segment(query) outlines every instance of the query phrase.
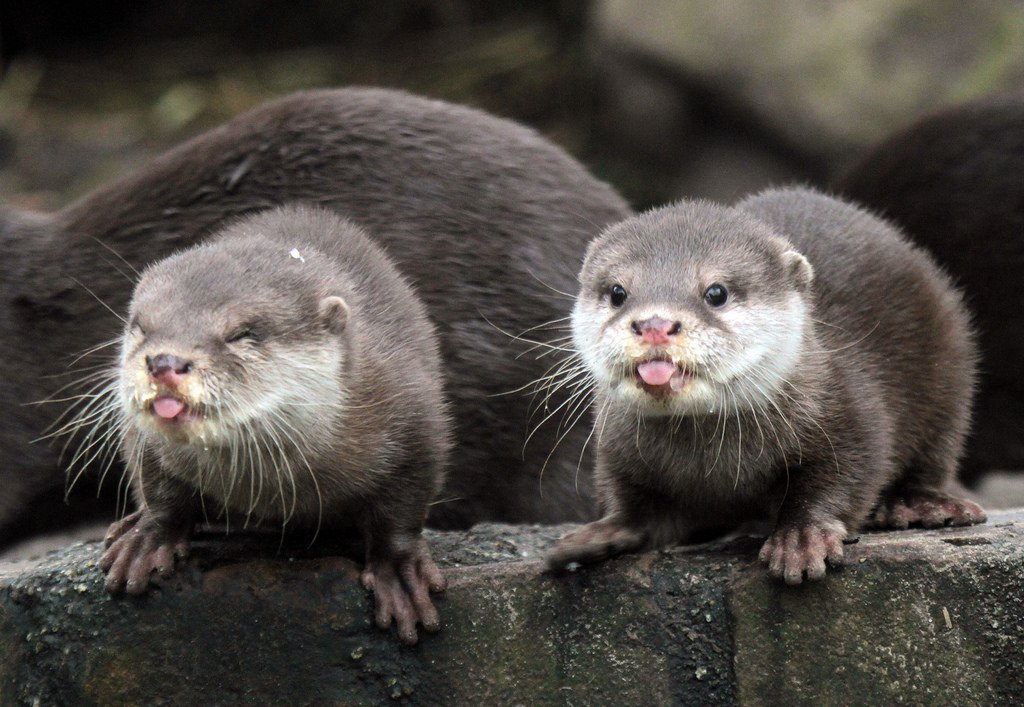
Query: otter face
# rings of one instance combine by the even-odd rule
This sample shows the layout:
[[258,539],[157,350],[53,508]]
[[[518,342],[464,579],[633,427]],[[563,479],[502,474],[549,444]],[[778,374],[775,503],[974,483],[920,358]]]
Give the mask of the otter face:
[[258,246],[248,243],[244,254],[224,243],[189,250],[159,263],[147,270],[136,288],[122,342],[120,365],[121,403],[127,420],[148,436],[201,446],[231,446],[242,435],[276,429],[285,437],[325,422],[313,418],[313,411],[335,409],[342,401],[341,377],[345,348],[341,339],[347,323],[348,310],[343,299],[306,286],[310,279],[302,271],[315,269],[312,254],[300,263],[277,245]]
[[580,276],[581,289],[572,314],[573,341],[590,373],[606,394],[652,415],[690,415],[757,406],[776,392],[793,370],[801,350],[807,316],[806,294],[813,275],[809,262],[763,224],[743,214],[707,203],[690,203],[653,211],[629,220],[605,232],[591,244]]

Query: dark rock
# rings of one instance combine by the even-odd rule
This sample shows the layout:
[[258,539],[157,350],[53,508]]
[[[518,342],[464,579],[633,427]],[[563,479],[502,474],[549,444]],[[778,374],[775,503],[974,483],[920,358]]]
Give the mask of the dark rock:
[[539,557],[567,527],[482,526],[467,533],[429,533],[435,557],[445,566],[451,587],[439,604],[445,627],[410,649],[372,625],[370,596],[357,585],[358,564],[350,559],[283,543],[275,536],[202,536],[181,573],[144,599],[111,599],[103,592],[97,544],[80,544],[53,554],[39,567],[21,573],[0,568],[0,703],[377,703],[398,700],[417,704],[762,703],[793,702],[1020,702],[1024,691],[1024,512],[997,514],[989,524],[974,528],[864,535],[846,550],[846,566],[821,583],[792,589],[772,582],[754,559],[761,539],[752,537],[624,558],[557,578],[541,573]]

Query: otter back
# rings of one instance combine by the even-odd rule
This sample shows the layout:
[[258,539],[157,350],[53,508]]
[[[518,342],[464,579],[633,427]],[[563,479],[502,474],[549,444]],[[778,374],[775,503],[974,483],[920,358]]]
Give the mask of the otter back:
[[[557,293],[571,291],[584,245],[605,225],[629,215],[624,201],[559,149],[527,128],[466,108],[386,90],[346,89],[302,93],[255,109],[168,152],[132,176],[111,184],[53,215],[3,214],[0,230],[5,256],[0,266],[6,294],[0,318],[0,352],[13,374],[0,379],[0,397],[9,411],[0,427],[0,455],[8,461],[0,470],[0,529],[41,490],[61,485],[56,446],[30,445],[57,416],[53,406],[23,406],[84,375],[79,372],[50,383],[78,354],[113,336],[119,324],[104,305],[122,312],[129,301],[133,275],[123,256],[136,270],[204,237],[226,219],[287,201],[300,200],[326,206],[366,228],[416,286],[439,333],[459,440],[447,488],[431,511],[434,524],[459,527],[478,520],[547,521],[584,519],[592,510],[585,478],[578,487],[574,479],[586,430],[579,426],[567,434],[539,477],[558,435],[557,424],[544,425],[524,451],[523,442],[534,423],[530,398],[510,392],[543,377],[549,360],[517,355],[528,346],[509,337],[562,318],[569,300]],[[87,355],[75,368],[98,361]]]
[[963,289],[976,319],[983,361],[974,429],[968,444],[964,473],[970,479],[989,469],[1024,469],[1024,446],[1019,439],[1024,423],[1024,305],[1020,274],[1024,263],[1024,92],[987,98],[934,114],[894,134],[866,153],[839,182],[838,190],[899,225],[915,242],[925,246]]

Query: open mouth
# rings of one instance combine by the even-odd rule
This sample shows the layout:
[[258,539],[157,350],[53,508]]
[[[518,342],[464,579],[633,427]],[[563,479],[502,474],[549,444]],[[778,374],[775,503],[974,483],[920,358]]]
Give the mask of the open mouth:
[[182,423],[192,419],[198,415],[181,399],[171,395],[164,394],[154,398],[151,404],[153,414],[162,420],[169,422]]
[[640,386],[649,393],[658,397],[663,397],[683,389],[692,377],[692,373],[668,359],[653,359],[639,363],[635,370]]

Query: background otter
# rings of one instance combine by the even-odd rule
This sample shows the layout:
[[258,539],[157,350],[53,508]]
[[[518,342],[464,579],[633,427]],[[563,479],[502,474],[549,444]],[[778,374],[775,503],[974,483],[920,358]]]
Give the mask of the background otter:
[[132,289],[132,273],[121,258],[137,269],[197,241],[227,219],[294,199],[325,205],[367,229],[415,285],[438,329],[457,430],[452,472],[430,519],[436,525],[455,528],[478,520],[549,521],[582,519],[592,512],[586,479],[574,480],[585,432],[580,426],[570,432],[544,467],[559,433],[555,424],[543,425],[524,452],[523,443],[530,428],[530,398],[507,394],[543,376],[547,363],[531,356],[515,357],[524,349],[508,337],[563,317],[570,291],[584,246],[605,225],[629,215],[622,199],[563,152],[525,127],[470,109],[387,90],[345,89],[302,93],[255,109],[169,152],[141,170],[49,216],[6,209],[0,218],[0,242],[6,254],[0,267],[4,298],[0,324],[0,352],[11,373],[0,380],[0,397],[7,411],[0,427],[0,535],[35,496],[63,482],[55,448],[33,443],[58,413],[52,406],[26,406],[70,382],[73,394],[101,352],[76,359],[116,333],[118,322],[109,310],[124,311]]
[[[424,308],[384,254],[358,228],[326,211],[288,207],[257,214],[227,227],[208,242],[154,264],[142,274],[128,311],[115,378],[91,407],[119,428],[121,453],[138,510],[110,527],[103,563],[109,592],[145,593],[153,570],[169,576],[197,521],[210,514],[241,526],[249,523],[305,526],[318,535],[346,525],[359,530],[367,547],[363,582],[375,591],[378,624],[386,629],[394,618],[403,641],[416,643],[416,621],[435,631],[439,624],[428,590],[444,588],[421,533],[428,506],[440,487],[451,443],[437,343]],[[82,423],[95,425],[93,412]]]
[[604,232],[588,249],[573,319],[574,341],[595,388],[596,478],[603,518],[565,537],[549,557],[551,567],[601,559],[618,552],[685,541],[696,531],[727,527],[749,519],[770,519],[776,527],[760,553],[772,573],[792,583],[823,577],[826,563],[842,559],[841,541],[868,521],[882,527],[978,523],[986,517],[978,505],[946,494],[945,486],[953,479],[969,421],[975,369],[975,347],[967,313],[948,279],[927,256],[880,220],[850,205],[806,189],[768,191],[728,208],[705,202],[685,202],[639,215]]
[[894,134],[866,153],[838,183],[838,190],[901,226],[914,241],[926,247],[963,288],[979,332],[982,363],[974,429],[968,443],[963,475],[970,480],[988,469],[1024,469],[1024,369],[1024,292],[1021,275],[1024,263],[1024,92],[987,98],[933,114]]

